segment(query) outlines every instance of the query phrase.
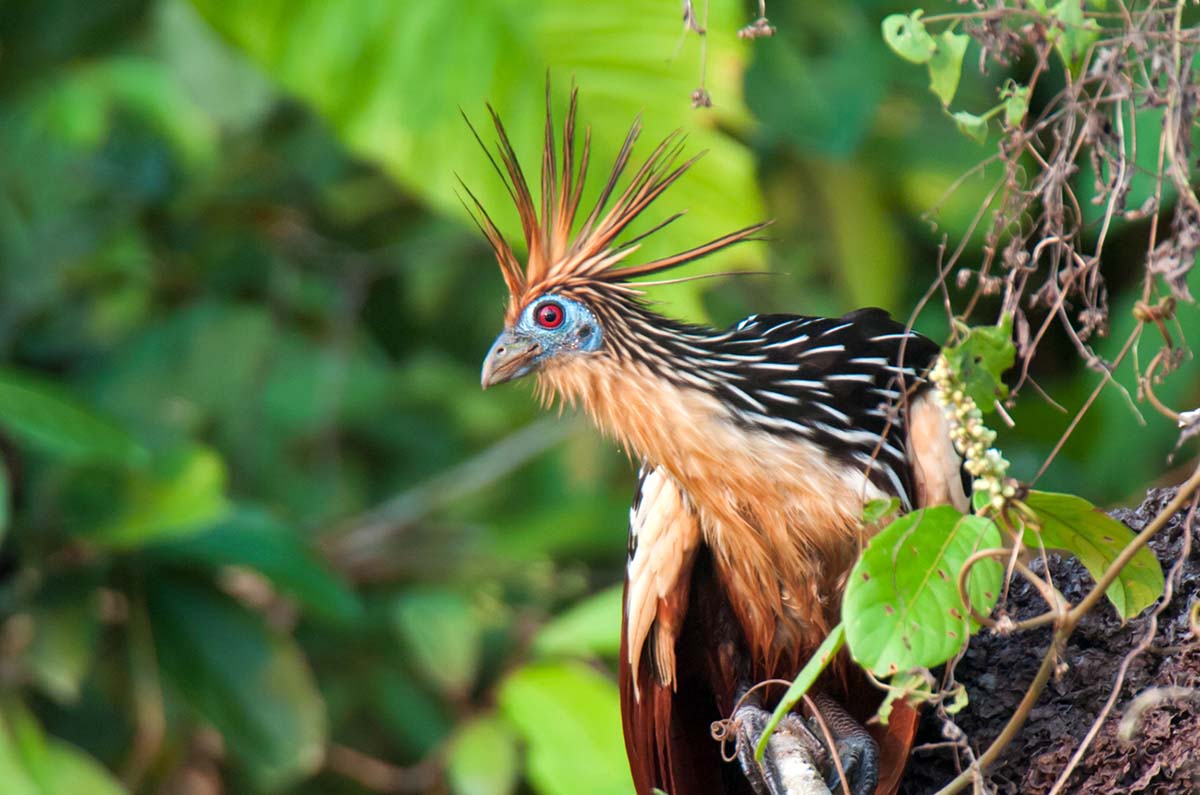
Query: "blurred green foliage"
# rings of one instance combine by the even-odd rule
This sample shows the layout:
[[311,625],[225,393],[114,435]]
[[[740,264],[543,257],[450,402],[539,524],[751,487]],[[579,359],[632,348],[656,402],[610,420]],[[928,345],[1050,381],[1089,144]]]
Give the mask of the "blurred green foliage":
[[[480,394],[477,367],[501,321],[503,282],[453,194],[458,173],[511,231],[515,215],[458,110],[483,128],[485,100],[496,104],[521,155],[536,162],[547,72],[559,107],[574,79],[601,168],[639,111],[651,140],[678,126],[706,156],[663,202],[690,214],[647,249],[679,248],[767,216],[777,219],[770,245],[743,246],[690,272],[767,267],[775,274],[656,288],[666,312],[725,324],[750,311],[833,313],[872,303],[906,316],[933,277],[943,231],[958,235],[978,209],[987,184],[970,178],[944,203],[942,193],[985,154],[940,113],[925,71],[899,62],[882,43],[879,21],[905,4],[869,1],[771,6],[777,37],[747,44],[733,35],[753,11],[730,1],[713,2],[706,55],[712,111],[689,107],[700,69],[700,39],[682,35],[676,2],[493,0],[447,3],[121,0],[105,3],[17,1],[0,5],[0,525],[0,780],[11,793],[427,791],[477,795],[627,792],[613,677],[631,467],[621,454],[573,419],[540,419],[527,385]],[[1106,389],[1043,482],[1105,501],[1136,492],[1163,472],[1174,432],[1155,417],[1138,426],[1121,391]],[[1027,478],[1071,417],[1027,395],[1002,446]],[[1066,407],[1077,408],[1098,380],[1052,333],[1034,376]],[[1113,341],[1128,329],[1144,228],[1124,223],[1110,233],[1109,249],[1130,253],[1107,269],[1114,294]],[[990,107],[1005,76],[967,69],[953,96],[957,107]],[[1195,404],[1199,380],[1191,362],[1160,391],[1164,401]],[[932,306],[917,321],[928,334],[945,337],[945,311]],[[1192,309],[1180,311],[1185,336],[1200,332]]]

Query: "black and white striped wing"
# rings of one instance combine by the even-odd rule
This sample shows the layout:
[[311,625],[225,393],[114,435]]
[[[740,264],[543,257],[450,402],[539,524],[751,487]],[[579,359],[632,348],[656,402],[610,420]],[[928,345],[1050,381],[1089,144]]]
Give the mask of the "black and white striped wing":
[[715,380],[724,401],[735,409],[735,416],[749,426],[772,433],[799,436],[816,444],[833,457],[863,468],[878,486],[899,496],[907,509],[913,506],[912,474],[905,451],[904,414],[905,397],[924,384],[923,377],[938,353],[938,345],[890,318],[882,309],[863,309],[835,318],[776,315],[757,315],[746,318],[719,338],[720,377]]

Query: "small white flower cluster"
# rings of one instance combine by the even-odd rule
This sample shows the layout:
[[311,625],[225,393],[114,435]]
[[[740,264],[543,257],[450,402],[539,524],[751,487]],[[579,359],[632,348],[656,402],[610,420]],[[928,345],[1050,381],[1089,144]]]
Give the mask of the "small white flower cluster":
[[976,494],[985,494],[988,498],[987,505],[990,510],[998,512],[1004,509],[1006,502],[1015,495],[1016,483],[1006,476],[1009,463],[993,445],[997,434],[984,424],[981,412],[973,398],[966,394],[956,380],[945,357],[940,355],[929,377],[937,389],[936,397],[949,422],[951,438],[960,454],[964,456],[966,470],[974,477],[973,488]]

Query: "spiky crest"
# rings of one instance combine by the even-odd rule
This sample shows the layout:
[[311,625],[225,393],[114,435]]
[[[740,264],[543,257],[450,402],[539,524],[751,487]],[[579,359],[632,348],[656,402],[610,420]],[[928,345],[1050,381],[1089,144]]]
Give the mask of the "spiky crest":
[[695,163],[699,155],[680,162],[685,137],[678,131],[671,133],[652,151],[622,190],[617,191],[641,131],[640,119],[633,122],[596,202],[572,238],[589,163],[591,131],[585,128],[581,151],[576,150],[577,87],[572,86],[561,138],[561,174],[559,168],[549,84],[547,80],[545,130],[541,168],[540,215],[527,180],[499,116],[489,103],[487,107],[498,137],[496,157],[467,118],[468,125],[504,183],[517,208],[528,253],[525,268],[476,196],[463,183],[462,187],[474,208],[469,210],[494,251],[510,294],[507,321],[513,322],[529,299],[550,289],[572,285],[603,291],[636,292],[636,285],[624,284],[632,278],[654,274],[686,264],[749,238],[770,222],[757,223],[682,252],[641,264],[621,264],[640,247],[641,241],[678,219],[684,213],[676,213],[644,233],[618,244],[616,238]]

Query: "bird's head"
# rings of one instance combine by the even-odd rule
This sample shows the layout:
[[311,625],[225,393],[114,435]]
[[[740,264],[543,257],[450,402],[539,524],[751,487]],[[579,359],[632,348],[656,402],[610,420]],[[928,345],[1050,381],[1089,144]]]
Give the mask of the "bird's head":
[[641,127],[633,123],[596,202],[582,220],[577,219],[590,151],[590,131],[584,131],[582,147],[577,151],[575,122],[578,91],[572,90],[558,146],[547,86],[547,107],[539,209],[502,124],[492,107],[488,107],[498,137],[497,156],[476,136],[516,203],[528,254],[523,264],[472,192],[463,184],[472,214],[493,249],[510,294],[505,326],[485,358],[481,380],[484,388],[563,364],[602,360],[604,352],[637,348],[631,324],[632,314],[644,319],[638,284],[629,280],[675,268],[753,236],[765,223],[747,227],[678,254],[639,264],[625,262],[639,247],[639,241],[682,216],[678,212],[639,236],[618,243],[616,238],[695,162],[695,157],[681,162],[682,136],[673,132],[649,154],[624,186],[620,185]]
[[484,362],[481,379],[483,388],[513,380],[536,371],[545,363],[552,360],[560,362],[566,358],[597,352],[603,343],[603,332],[597,317],[581,300],[550,292],[538,296],[528,303],[518,316],[495,340]]

